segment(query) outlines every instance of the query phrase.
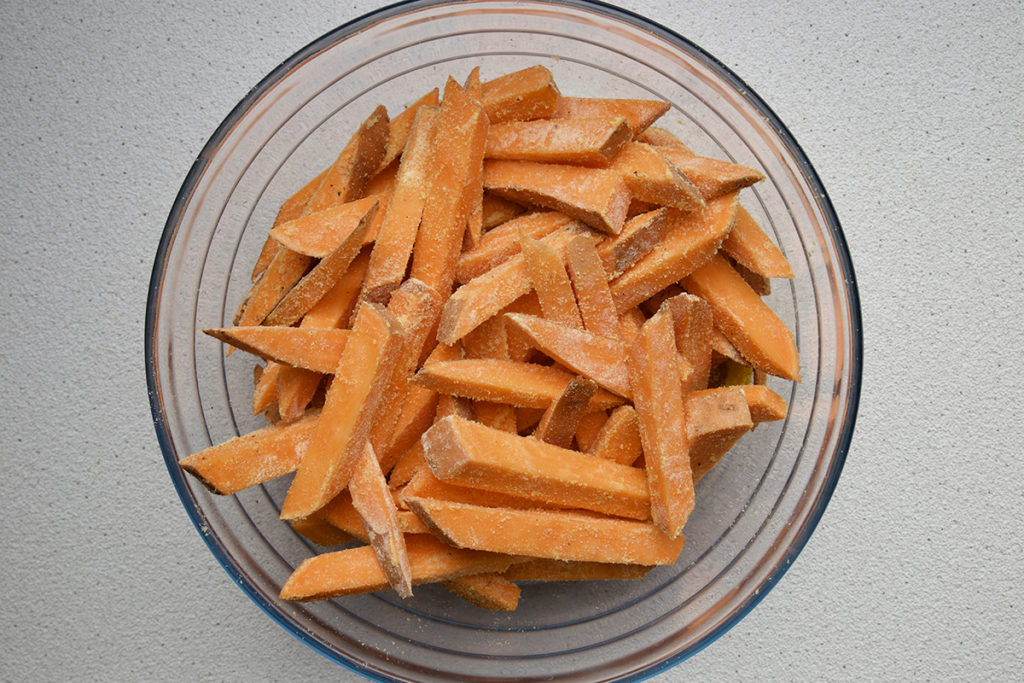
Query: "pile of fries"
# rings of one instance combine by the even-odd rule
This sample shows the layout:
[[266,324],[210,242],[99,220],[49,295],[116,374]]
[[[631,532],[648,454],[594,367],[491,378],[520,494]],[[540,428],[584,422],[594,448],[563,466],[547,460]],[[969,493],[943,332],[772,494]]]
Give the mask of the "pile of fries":
[[311,557],[295,570],[280,593],[284,600],[314,600],[387,589],[409,597],[415,584],[437,582],[482,608],[512,610],[518,603],[522,582],[641,578],[651,567],[674,563],[684,544],[682,531],[695,504],[694,486],[756,423],[784,418],[786,402],[763,383],[767,374],[798,381],[799,362],[792,334],[762,299],[771,278],[794,276],[784,256],[739,203],[739,191],[764,178],[757,170],[700,156],[655,122],[669,107],[660,101],[563,97],[547,68],[535,66],[482,83],[476,68],[462,86],[450,77],[441,96],[435,88],[393,119],[379,106],[358,128],[335,162],[283,204],[253,271],[254,284],[230,327],[205,332],[267,361],[256,368],[253,411],[266,415],[271,425],[190,456],[180,465],[215,492],[226,495],[294,472],[280,517],[317,544],[345,548]]

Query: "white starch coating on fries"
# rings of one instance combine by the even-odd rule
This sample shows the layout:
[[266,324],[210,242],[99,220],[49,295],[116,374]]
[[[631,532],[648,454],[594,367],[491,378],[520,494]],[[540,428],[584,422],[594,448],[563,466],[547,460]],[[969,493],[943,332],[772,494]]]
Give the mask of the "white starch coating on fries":
[[773,278],[793,276],[786,259],[739,203],[739,192],[764,177],[754,169],[696,155],[669,131],[653,126],[669,105],[656,101],[563,97],[546,67],[535,66],[484,82],[475,68],[463,86],[450,78],[393,118],[380,106],[358,128],[334,162],[283,204],[253,270],[254,283],[230,326],[205,332],[265,360],[255,371],[253,409],[272,424],[181,460],[181,466],[216,493],[227,495],[294,472],[280,517],[320,546],[345,546],[310,558],[297,568],[281,590],[282,599],[305,601],[390,589],[407,598],[418,584],[435,582],[484,609],[515,610],[523,581],[637,580],[654,566],[674,564],[683,546],[686,521],[696,503],[694,486],[756,423],[784,418],[786,402],[763,383],[767,374],[798,381],[799,363],[793,336],[763,300]]

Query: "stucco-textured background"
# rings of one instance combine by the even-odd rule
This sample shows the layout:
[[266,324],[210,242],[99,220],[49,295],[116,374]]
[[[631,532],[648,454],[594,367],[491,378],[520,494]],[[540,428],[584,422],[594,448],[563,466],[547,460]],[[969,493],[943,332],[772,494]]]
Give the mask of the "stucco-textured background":
[[[718,642],[656,680],[1021,680],[1024,676],[1024,589],[1022,374],[1024,122],[1024,11],[1017,2],[683,2],[624,0],[620,4],[680,32],[718,57],[762,96],[792,130],[819,172],[842,222],[859,278],[865,337],[864,382],[856,434],[835,496],[810,543],[780,583],[754,611]],[[0,465],[5,520],[0,530],[0,680],[358,680],[284,633],[232,583],[195,532],[170,485],[150,420],[143,367],[143,316],[152,260],[167,212],[194,158],[223,117],[258,80],[299,47],[379,4],[368,2],[181,2],[4,2],[0,27],[0,387]]]

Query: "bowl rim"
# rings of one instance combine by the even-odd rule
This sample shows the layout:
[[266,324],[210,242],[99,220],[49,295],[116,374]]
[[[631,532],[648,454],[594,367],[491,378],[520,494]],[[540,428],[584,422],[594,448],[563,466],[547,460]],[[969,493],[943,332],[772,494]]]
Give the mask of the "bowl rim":
[[[649,32],[669,44],[697,56],[760,113],[792,157],[817,200],[827,230],[833,240],[838,270],[845,284],[850,349],[847,397],[834,452],[820,491],[801,528],[771,574],[729,615],[691,646],[618,680],[645,680],[693,656],[722,636],[757,606],[786,573],[815,530],[835,490],[850,447],[859,405],[863,359],[863,335],[859,290],[848,246],[832,203],[815,169],[797,140],[770,106],[724,63],[692,41],[666,27],[635,12],[598,0],[524,0],[524,4],[560,6],[596,13]],[[157,373],[155,335],[159,303],[168,252],[172,248],[181,218],[201,177],[221,143],[258,100],[289,71],[302,62],[371,25],[407,13],[444,5],[485,4],[503,0],[402,0],[347,21],[306,44],[268,73],[236,104],[211,135],[192,164],[174,200],[157,247],[148,290],[144,332],[146,378],[154,428],[171,480],[191,521],[220,565],[254,603],[291,635],[330,660],[368,678],[381,681],[398,681],[355,661],[297,630],[278,605],[267,600],[236,567],[220,544],[205,530],[205,521],[200,511],[191,504],[164,417]]]

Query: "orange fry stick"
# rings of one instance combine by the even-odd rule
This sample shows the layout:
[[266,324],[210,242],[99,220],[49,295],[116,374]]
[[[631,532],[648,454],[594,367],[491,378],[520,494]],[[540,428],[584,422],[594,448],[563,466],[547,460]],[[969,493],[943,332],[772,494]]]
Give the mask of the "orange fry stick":
[[[304,213],[306,207],[327,173],[327,169],[325,169],[282,204],[275,219],[274,226],[275,227],[299,217]],[[276,254],[278,247],[277,241],[268,236],[254,266],[251,277],[253,281],[265,271]]]
[[671,224],[667,221],[668,209],[660,208],[630,218],[619,235],[602,241],[597,248],[609,280],[616,278],[655,248],[661,241]]
[[306,518],[290,522],[293,530],[317,544],[323,546],[332,546],[341,545],[354,540],[353,536],[320,518],[319,514],[314,514]]
[[417,440],[407,451],[400,456],[394,466],[391,470],[388,481],[390,487],[395,488],[407,485],[414,477],[419,469],[427,467],[421,443]]
[[683,293],[666,300],[664,305],[668,307],[673,320],[677,350],[692,371],[683,383],[683,392],[707,388],[711,364],[711,338],[713,327],[713,319],[710,307],[707,303],[698,297]]
[[493,125],[489,131],[485,158],[607,167],[633,135],[626,118],[620,116],[588,119],[551,120],[547,119],[522,122],[510,122]]
[[[545,409],[560,396],[573,376],[558,368],[511,361],[467,359],[435,363],[425,366],[418,372],[413,381],[421,386],[440,392],[477,400],[501,402],[520,407]],[[588,411],[608,409],[621,404],[622,399],[602,389],[597,392],[590,404]]]
[[533,435],[538,440],[566,449],[571,448],[576,431],[590,401],[597,390],[597,384],[589,379],[577,376],[571,380],[562,394],[545,412]]
[[792,334],[778,317],[720,255],[716,255],[705,265],[693,272],[682,281],[684,288],[709,302],[714,315],[715,324],[751,365],[770,374],[798,381],[800,366],[799,358]]
[[560,95],[551,73],[547,68],[538,65],[498,77],[482,84],[483,107],[491,123],[495,124],[508,121],[522,121],[548,117],[554,112]]
[[639,428],[639,423],[635,409],[631,406],[625,405],[615,409],[604,424],[593,443],[587,451],[591,455],[607,459],[622,465],[632,465],[644,453]]
[[635,142],[627,144],[613,161],[612,168],[620,173],[625,180],[634,198],[660,206],[674,207],[683,211],[699,211],[705,207],[705,202],[696,186],[653,146]]
[[411,573],[404,535],[400,529],[397,509],[372,449],[368,443],[355,463],[349,487],[352,502],[364,526],[371,545],[390,585],[402,597],[412,596]]
[[287,293],[300,281],[314,261],[312,257],[297,253],[280,245],[273,258],[260,279],[256,281],[247,297],[240,315],[236,315],[235,322],[237,326],[253,326],[261,324]]
[[611,283],[612,293],[619,311],[623,311],[643,301],[669,285],[680,280],[707,262],[716,251],[734,223],[737,204],[737,194],[731,194],[709,202],[707,212],[703,214],[682,214],[673,209],[667,220],[671,224],[661,244]]
[[[386,590],[391,586],[371,547],[364,546],[318,555],[307,559],[294,571],[282,588],[280,596],[284,600],[307,601],[335,598],[348,595]],[[504,571],[515,559],[504,555],[453,548],[429,535],[421,534],[408,537],[406,541],[413,585],[443,581],[465,575]]]
[[405,109],[397,116],[389,122],[389,134],[385,151],[378,168],[377,174],[389,166],[402,154],[405,149],[418,112],[422,107],[436,107],[439,102],[439,89],[434,88]]
[[508,338],[504,319],[500,316],[496,316],[486,321],[465,336],[461,341],[466,357],[482,359],[487,358],[505,360],[509,359],[508,350]]
[[[483,198],[482,175],[482,156],[478,164],[474,163],[467,189],[468,210],[465,243],[471,247],[478,244],[483,230]],[[478,65],[472,69],[466,80],[465,89],[468,97],[482,106],[483,98],[483,87],[480,78],[480,69]]]
[[[643,470],[623,466],[543,442],[537,439],[505,433],[468,420],[450,417],[437,423],[426,432],[422,439],[426,459],[433,474],[443,482],[511,495],[570,508],[579,508],[641,520],[650,517],[650,502]],[[412,509],[410,498],[405,499]]]
[[324,258],[330,254],[357,229],[365,216],[380,202],[381,196],[370,196],[331,207],[318,212],[304,215],[274,227],[270,232],[271,236],[284,246],[298,253],[317,258]]
[[[441,343],[453,344],[482,323],[530,292],[532,288],[523,254],[519,254],[459,287],[448,299],[442,311],[437,337]],[[572,229],[559,229],[545,237],[543,241],[559,250],[563,250],[565,245],[575,234]]]
[[[438,398],[438,393],[411,382],[409,383],[399,419],[394,428],[392,437],[386,447],[377,453],[383,472],[389,472],[397,459],[409,450],[419,439],[422,434],[434,421]],[[424,365],[445,360],[453,360],[459,358],[460,350],[459,346],[448,346],[439,344],[425,361]]]
[[483,609],[501,611],[514,611],[518,605],[521,589],[513,583],[498,573],[483,573],[453,579],[442,582],[446,589]]
[[473,177],[482,161],[488,125],[487,117],[480,108],[453,79],[449,78],[446,85],[435,137],[432,179],[414,249],[410,276],[422,281],[444,297],[450,292],[458,257],[466,231]]
[[329,170],[326,176],[307,206],[306,213],[313,213],[335,205],[353,201],[361,195],[370,178],[378,169],[384,156],[390,134],[388,114],[383,106],[378,106],[361,125]]
[[684,543],[682,535],[671,539],[653,524],[632,520],[607,517],[584,512],[553,510],[520,510],[477,506],[426,499],[408,499],[409,506],[433,533],[455,547],[550,559],[650,565],[667,565],[675,562]]
[[482,229],[489,230],[527,211],[524,207],[514,202],[485,191],[482,198]]
[[417,470],[401,493],[402,503],[408,498],[427,498],[492,507],[506,507],[519,509],[546,508],[558,508],[556,504],[544,501],[538,501],[516,495],[445,482],[435,476],[424,458],[425,466]]
[[206,329],[205,333],[235,347],[265,359],[290,366],[304,368],[322,373],[333,373],[345,345],[349,330],[304,328],[270,326]]
[[677,356],[672,317],[666,309],[662,309],[645,324],[631,352],[630,369],[634,402],[638,419],[649,486],[654,523],[672,538],[678,537],[694,505],[694,494],[685,426],[683,396],[676,363]]
[[697,187],[704,199],[708,201],[750,186],[764,179],[764,175],[757,170],[720,160],[698,156],[672,147],[661,147],[661,152]]
[[463,86],[468,96],[480,103],[483,101],[483,88],[480,76],[480,66],[475,66],[469,73]]
[[[746,400],[751,418],[755,424],[760,422],[781,420],[787,415],[787,406],[783,398],[766,386],[754,384],[736,387],[742,391]],[[688,396],[695,397],[713,393],[722,389],[709,389],[697,392],[693,392]]]
[[620,337],[627,345],[632,344],[640,332],[642,326],[646,320],[644,313],[638,307],[633,307],[620,315]]
[[668,103],[654,100],[561,97],[551,117],[556,119],[587,118],[613,116],[622,116],[627,119],[634,136],[638,136],[671,107]]
[[325,401],[322,416],[309,448],[298,469],[281,509],[281,517],[286,520],[307,516],[324,505],[348,484],[354,464],[364,448],[379,398],[401,352],[402,331],[391,315],[374,304],[365,303],[360,308]]
[[263,413],[277,401],[277,382],[282,366],[275,362],[269,361],[254,381],[253,412],[254,416]]
[[576,301],[582,318],[584,329],[590,333],[618,340],[621,330],[618,316],[608,283],[608,278],[592,238],[586,235],[579,235],[566,246],[566,266],[570,276]]
[[513,564],[502,574],[507,580],[516,582],[535,581],[581,581],[604,580],[635,580],[643,578],[653,568],[641,565],[535,559]]
[[579,220],[602,232],[618,235],[625,221],[630,200],[628,187],[620,175],[612,170],[557,164],[549,164],[521,161],[488,160],[483,165],[483,184],[485,189],[513,200],[554,209]]
[[744,393],[737,387],[727,387],[696,396],[688,396],[685,403],[687,436],[691,469],[694,485],[710,471],[736,442],[754,426]]
[[540,239],[560,228],[575,222],[560,212],[544,212],[532,213],[512,219],[486,233],[476,247],[461,254],[456,271],[456,280],[461,283],[467,282],[509,259],[520,252],[520,233],[535,239]]
[[516,412],[516,408],[504,404],[485,401],[473,401],[473,415],[477,421],[489,427],[512,433],[517,433],[518,427]]
[[787,259],[746,210],[741,206],[738,210],[735,226],[722,245],[722,250],[737,262],[755,273],[767,278],[793,278],[793,272]]
[[599,434],[601,429],[608,420],[608,415],[602,411],[586,414],[581,417],[576,431],[575,438],[578,450],[582,452],[588,452]]
[[684,143],[674,134],[663,128],[654,126],[650,126],[641,134],[636,138],[641,142],[658,147],[665,147],[674,148],[690,154],[693,154],[689,147]]
[[349,235],[343,239],[331,253],[324,258],[289,291],[266,317],[264,321],[265,325],[290,325],[298,321],[337,284],[360,251],[367,230],[377,212],[377,205],[372,205]]
[[598,336],[591,333],[570,328],[547,319],[519,314],[506,314],[505,319],[529,339],[538,350],[572,370],[591,379],[604,388],[628,399],[632,397],[627,359],[628,347],[618,340]]
[[272,425],[203,450],[180,461],[179,465],[216,494],[229,495],[293,471],[299,462],[316,426],[319,413],[311,412],[299,421],[282,425]]
[[[369,261],[370,252],[364,248],[335,285],[302,319],[300,328],[333,328],[346,326],[352,314]],[[282,367],[277,380],[278,407],[283,420],[290,420],[298,418],[308,405],[321,381],[321,373],[297,367]]]
[[438,398],[438,402],[435,417],[435,423],[449,416],[455,416],[469,420],[474,417],[473,406],[472,402],[468,399],[447,394],[441,394]]
[[[771,295],[771,284],[770,279],[752,271],[730,257],[727,259],[729,263],[757,294],[763,297]],[[723,254],[727,255],[723,248]]]
[[559,253],[549,244],[533,239],[521,233],[520,242],[522,253],[533,288],[537,295],[544,317],[571,328],[582,330],[583,324],[570,281]]

